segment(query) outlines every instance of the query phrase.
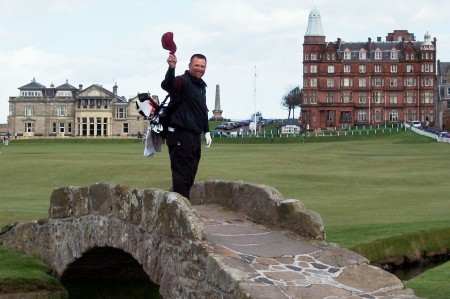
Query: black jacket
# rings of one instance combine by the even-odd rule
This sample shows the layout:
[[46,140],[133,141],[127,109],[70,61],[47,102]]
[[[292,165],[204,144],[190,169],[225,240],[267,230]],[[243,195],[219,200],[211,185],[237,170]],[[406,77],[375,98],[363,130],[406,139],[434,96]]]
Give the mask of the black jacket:
[[206,83],[201,79],[196,78],[190,75],[189,71],[185,71],[183,75],[175,77],[175,68],[169,68],[164,79],[161,84],[161,87],[169,93],[171,97],[167,110],[168,116],[168,126],[176,128],[181,128],[200,134],[200,133],[209,131],[208,116],[208,109],[206,105]]

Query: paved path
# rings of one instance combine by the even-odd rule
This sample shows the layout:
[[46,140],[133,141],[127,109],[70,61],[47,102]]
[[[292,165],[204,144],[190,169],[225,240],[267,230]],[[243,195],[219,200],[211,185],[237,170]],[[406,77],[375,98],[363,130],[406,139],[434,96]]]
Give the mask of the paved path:
[[204,219],[206,239],[217,255],[219,255],[230,276],[239,284],[241,291],[238,295],[242,298],[268,298],[272,299],[295,298],[326,298],[330,299],[345,298],[355,299],[360,298],[385,299],[390,298],[417,299],[412,290],[405,289],[401,281],[393,275],[381,269],[368,265],[368,261],[360,255],[326,242],[313,241],[302,238],[289,231],[257,224],[243,214],[228,210],[219,205],[213,204],[193,205]]

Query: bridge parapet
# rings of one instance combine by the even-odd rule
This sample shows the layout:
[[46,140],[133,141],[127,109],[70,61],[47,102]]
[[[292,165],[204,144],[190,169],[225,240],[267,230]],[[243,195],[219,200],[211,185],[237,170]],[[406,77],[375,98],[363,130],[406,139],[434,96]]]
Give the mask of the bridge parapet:
[[193,204],[200,204],[217,203],[230,209],[244,214],[261,223],[289,229],[302,236],[318,240],[325,240],[325,234],[323,222],[319,214],[311,210],[307,210],[302,202],[296,199],[285,199],[280,192],[271,186],[247,183],[242,181],[233,181],[213,180],[195,183],[190,192],[190,197]]

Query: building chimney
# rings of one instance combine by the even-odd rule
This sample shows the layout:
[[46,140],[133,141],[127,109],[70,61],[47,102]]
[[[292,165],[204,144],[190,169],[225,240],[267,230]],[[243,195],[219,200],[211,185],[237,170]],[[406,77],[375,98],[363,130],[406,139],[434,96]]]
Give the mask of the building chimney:
[[381,37],[377,37],[377,42],[381,42]]
[[118,87],[116,82],[115,85],[113,87],[113,93],[116,97],[117,95],[117,91]]
[[83,85],[81,84],[79,84],[79,91],[82,91],[83,87]]

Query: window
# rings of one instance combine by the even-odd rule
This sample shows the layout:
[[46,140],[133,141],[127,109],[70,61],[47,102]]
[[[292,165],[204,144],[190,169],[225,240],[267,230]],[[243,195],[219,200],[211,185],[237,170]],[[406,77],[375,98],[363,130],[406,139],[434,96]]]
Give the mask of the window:
[[316,92],[312,92],[308,95],[310,96],[310,103],[313,104],[317,104],[317,94]]
[[350,92],[343,92],[342,97],[343,95],[343,103],[350,103],[351,101],[351,96]]
[[366,78],[359,78],[359,87],[366,87]]
[[350,60],[351,58],[351,54],[350,50],[346,49],[344,52],[344,60]]
[[26,123],[25,124],[24,131],[28,133],[34,132],[34,123],[32,122],[28,122]]
[[397,122],[398,120],[398,111],[395,109],[393,109],[389,111],[389,121],[392,122]]
[[129,124],[127,123],[123,123],[122,132],[125,134],[129,133]]
[[351,79],[349,78],[343,78],[342,83],[343,86],[346,87],[350,87],[351,85]]
[[423,78],[422,81],[422,86],[433,86],[433,78],[427,77],[425,78]]
[[317,60],[317,53],[311,53],[311,60]]
[[361,104],[365,104],[366,102],[366,94],[365,92],[361,92],[360,94],[359,92],[358,99],[359,103]]
[[389,103],[392,104],[397,104],[397,93],[395,92],[391,92],[393,93],[390,93],[389,99]]
[[351,68],[350,65],[344,65],[344,73],[350,73],[351,72]]
[[366,73],[366,65],[359,65],[359,73]]
[[57,129],[56,126],[57,125],[56,122],[53,122],[52,125],[51,133],[56,134]]
[[334,118],[334,114],[333,111],[327,111],[327,122],[333,122]]
[[409,64],[406,66],[406,71],[409,72],[413,72],[414,68],[414,66]]
[[333,65],[329,65],[328,68],[328,73],[334,73],[334,66]]
[[397,87],[397,78],[390,78],[390,87]]
[[382,111],[379,109],[375,109],[374,112],[374,118],[375,122],[381,122],[382,118]]
[[347,111],[343,111],[341,115],[341,122],[344,123],[348,123],[352,121],[352,117],[351,112]]
[[311,78],[310,81],[310,87],[317,87],[317,78]]
[[415,110],[413,109],[406,109],[405,115],[406,113],[406,119],[407,121],[411,121],[415,120]]
[[422,67],[422,72],[433,72],[433,65],[431,64],[423,64]]
[[327,103],[333,103],[334,97],[334,93],[332,92],[327,92]]
[[405,81],[405,85],[409,87],[415,86],[414,85],[414,78],[406,78]]
[[380,104],[381,102],[382,96],[381,92],[374,92],[373,95],[373,103]]
[[375,60],[381,60],[382,58],[382,51],[378,49],[375,51]]
[[67,128],[67,132],[68,134],[72,134],[72,124],[73,123],[69,122]]
[[367,114],[366,110],[360,109],[358,112],[358,121],[361,122],[366,122],[367,120]]
[[382,85],[382,78],[374,78],[374,86],[379,87],[383,86]]
[[390,67],[391,73],[397,73],[398,69],[397,65],[391,65]]
[[421,97],[421,103],[427,103],[425,104],[432,103],[433,103],[433,92],[422,92]]
[[406,92],[406,103],[410,104],[414,103],[414,93],[412,92]]
[[21,91],[21,96],[26,97],[42,97],[42,91]]
[[126,119],[127,117],[127,109],[125,108],[116,108],[116,119]]
[[382,68],[381,65],[375,65],[374,71],[377,73],[381,73],[382,72]]
[[391,60],[395,60],[398,59],[398,53],[396,49],[395,48],[391,50],[390,56]]
[[359,59],[362,60],[366,60],[366,53],[365,49],[361,49],[359,52]]
[[334,87],[334,78],[327,78],[327,87]]
[[65,123],[59,123],[59,131],[60,133],[64,133],[65,131]]
[[57,91],[56,93],[56,97],[72,97],[72,92],[70,91]]
[[317,73],[317,65],[311,65],[310,68],[310,73]]
[[26,106],[28,107],[25,107],[25,116],[34,116],[34,107],[30,106]]
[[57,115],[60,116],[67,116],[67,107],[65,106],[61,106],[57,108]]
[[307,74],[308,72],[308,67],[309,66],[305,65],[304,64],[303,69],[304,74]]

